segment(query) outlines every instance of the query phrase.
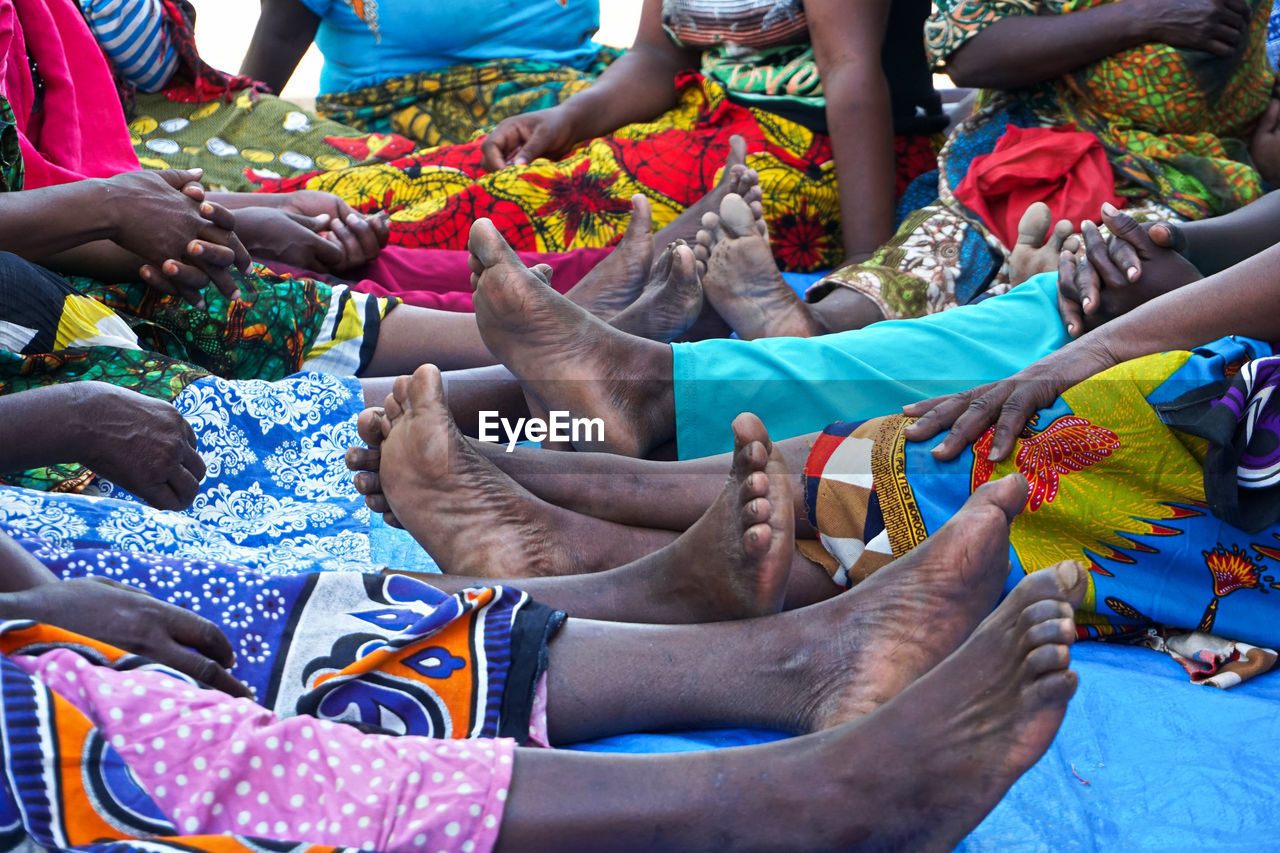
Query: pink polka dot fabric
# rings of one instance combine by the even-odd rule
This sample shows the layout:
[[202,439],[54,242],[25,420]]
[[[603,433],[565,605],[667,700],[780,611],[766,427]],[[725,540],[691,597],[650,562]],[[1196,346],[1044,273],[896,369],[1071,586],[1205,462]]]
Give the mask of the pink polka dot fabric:
[[352,726],[306,717],[281,719],[251,701],[196,687],[166,671],[120,671],[93,665],[71,650],[61,649],[12,660],[76,707],[97,726],[177,829],[184,834],[229,834],[384,851],[490,851],[496,842],[511,778],[515,742],[510,739],[450,740],[365,734]]

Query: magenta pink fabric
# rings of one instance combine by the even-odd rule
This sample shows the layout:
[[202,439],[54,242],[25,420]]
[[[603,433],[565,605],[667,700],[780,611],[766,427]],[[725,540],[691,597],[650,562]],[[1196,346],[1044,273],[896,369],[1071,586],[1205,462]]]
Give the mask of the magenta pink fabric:
[[[435,309],[462,312],[473,312],[468,252],[457,250],[388,246],[362,273],[363,278],[352,285],[353,289],[381,296],[396,296],[413,305]],[[560,293],[567,291],[611,252],[611,248],[586,248],[564,253],[517,252],[527,266],[544,263],[553,268],[552,285]]]
[[[109,66],[73,0],[0,0],[0,82],[16,116],[25,168],[25,187],[29,189],[138,170],[140,165],[130,141],[124,114]],[[34,62],[44,89],[37,91],[29,60]]]

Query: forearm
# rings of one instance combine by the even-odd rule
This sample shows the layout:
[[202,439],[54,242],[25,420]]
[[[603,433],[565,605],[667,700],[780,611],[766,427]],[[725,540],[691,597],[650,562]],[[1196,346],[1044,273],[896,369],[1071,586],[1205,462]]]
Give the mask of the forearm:
[[1271,342],[1280,341],[1280,312],[1276,311],[1280,296],[1280,282],[1273,273],[1280,261],[1280,246],[1275,246],[1223,271],[1165,294],[1094,330],[1074,343],[1099,346],[1111,355],[1116,363],[1163,351],[1193,348],[1228,335],[1241,335]]
[[78,438],[73,434],[78,427],[79,404],[83,396],[95,383],[77,382],[39,388],[0,396],[0,472],[12,473],[55,464],[76,461],[73,457]]
[[1191,263],[1205,275],[1212,275],[1280,243],[1280,192],[1271,192],[1254,202],[1222,216],[1178,224],[1177,228],[1186,240],[1184,254]]
[[34,618],[34,614],[27,613],[23,605],[23,596],[13,594],[45,584],[58,582],[58,578],[47,568],[6,533],[0,531],[0,584],[0,619]]
[[318,16],[297,0],[264,0],[260,16],[240,70],[241,74],[264,82],[277,92],[283,89],[315,37],[320,21]]
[[677,72],[697,66],[697,53],[682,50],[669,43],[666,47],[638,45],[611,64],[589,88],[569,98],[561,106],[571,118],[577,141],[597,138],[608,134],[628,124],[652,120],[674,107],[678,100],[674,80]]
[[1143,14],[1135,14],[1133,0],[1121,3],[1112,3],[1064,15],[1025,15],[1008,17],[992,24],[969,40],[946,60],[946,72],[958,87],[1010,89],[1028,86],[1060,77],[1078,68],[1150,40]]
[[877,67],[870,78],[837,74],[831,86],[823,85],[827,92],[827,115],[840,198],[843,242],[847,261],[862,262],[891,237],[896,196],[896,188],[891,105],[887,82]]
[[17,192],[0,193],[0,249],[36,262],[78,246],[112,237],[114,230],[110,215],[105,215],[114,202],[110,185],[103,181],[91,179],[73,183]]
[[140,267],[146,262],[141,257],[109,241],[102,240],[85,244],[41,259],[41,265],[57,272],[69,275],[81,275],[109,281],[131,281],[138,280]]

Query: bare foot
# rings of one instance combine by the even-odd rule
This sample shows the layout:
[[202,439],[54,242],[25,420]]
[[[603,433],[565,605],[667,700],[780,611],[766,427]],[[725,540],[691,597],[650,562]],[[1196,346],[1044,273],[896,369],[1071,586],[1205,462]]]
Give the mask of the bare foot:
[[1027,576],[957,650],[877,711],[831,732],[845,737],[842,743],[823,746],[847,756],[836,783],[847,785],[848,801],[858,803],[842,836],[876,850],[949,851],[982,821],[1017,779],[1043,755],[1055,737],[1077,683],[1077,675],[1068,669],[1075,632],[1072,614],[1085,592],[1084,569],[1077,563],[1064,563]]
[[372,512],[379,513],[388,525],[399,528],[403,527],[391,509],[383,492],[380,475],[381,459],[381,446],[391,426],[384,407],[371,407],[364,410],[357,419],[357,433],[368,447],[348,447],[344,461],[349,470],[355,472],[353,483],[357,492],[364,496],[366,505]]
[[665,245],[682,239],[692,243],[701,224],[703,213],[717,210],[724,196],[731,192],[745,195],[754,188],[758,193],[758,174],[746,166],[746,143],[743,137],[736,134],[730,137],[729,150],[719,182],[713,188],[683,211],[679,216],[655,235],[655,241],[659,245]]
[[569,412],[571,417],[599,418],[603,423],[603,441],[584,439],[574,445],[577,450],[603,450],[639,457],[670,438],[675,430],[671,347],[620,332],[553,291],[538,270],[525,267],[488,219],[480,219],[472,227],[469,240],[476,318],[482,338],[495,357],[519,379],[527,397],[541,410]]
[[1052,221],[1050,208],[1044,202],[1034,202],[1026,209],[1019,222],[1017,240],[1009,258],[1009,276],[1011,285],[1020,284],[1036,274],[1057,271],[1060,255],[1068,239],[1072,239],[1074,228],[1069,220],[1060,220],[1049,230]]
[[762,422],[755,415],[743,413],[734,420],[735,451],[729,478],[720,495],[698,521],[668,546],[616,571],[651,571],[646,587],[649,595],[666,604],[665,621],[702,622],[748,618],[777,612],[782,606],[794,548],[794,523],[790,475],[780,452],[774,448]]
[[575,286],[564,294],[567,298],[599,317],[608,319],[634,302],[650,279],[650,270],[653,265],[654,243],[651,233],[652,223],[651,204],[645,196],[637,194],[632,197],[632,213],[623,237],[607,258],[585,275]]
[[380,448],[379,478],[387,503],[399,521],[447,573],[485,578],[545,576],[580,572],[569,530],[562,522],[564,512],[536,498],[477,454],[458,430],[448,412],[439,371],[434,365],[423,365],[411,376],[397,379],[392,397],[388,397],[390,429]]
[[727,194],[721,204],[719,213],[706,213],[703,218],[703,228],[698,234],[697,255],[706,263],[703,285],[707,300],[741,338],[750,340],[762,337],[795,336],[805,337],[823,333],[823,329],[811,309],[784,280],[773,258],[765,232],[763,220],[756,217],[748,203],[737,194]]
[[915,549],[881,569],[848,592],[808,610],[822,613],[822,619],[811,618],[811,629],[828,638],[838,638],[847,651],[822,655],[816,668],[808,672],[801,690],[811,698],[801,719],[801,729],[818,729],[864,714],[887,702],[956,649],[996,604],[1009,570],[1009,525],[1025,504],[1028,485],[1019,474],[983,485],[945,526]]
[[703,306],[703,293],[697,273],[693,251],[682,240],[667,247],[654,266],[650,283],[634,303],[609,320],[611,326],[626,333],[666,343],[681,335],[698,319]]

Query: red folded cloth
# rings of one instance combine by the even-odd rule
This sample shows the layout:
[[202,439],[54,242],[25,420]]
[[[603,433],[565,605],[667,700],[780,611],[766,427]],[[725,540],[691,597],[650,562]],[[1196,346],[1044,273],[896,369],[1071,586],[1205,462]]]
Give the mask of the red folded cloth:
[[975,157],[964,179],[955,191],[956,197],[978,215],[1006,247],[1012,248],[1016,241],[1019,221],[1029,204],[1038,201],[1048,204],[1054,221],[1069,219],[1078,230],[1083,219],[1099,220],[1101,204],[1108,201],[1120,208],[1124,202],[1116,195],[1114,176],[1101,143],[1094,135],[1078,131],[1072,124],[1059,127],[1019,128],[1009,125],[992,153]]

